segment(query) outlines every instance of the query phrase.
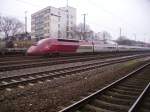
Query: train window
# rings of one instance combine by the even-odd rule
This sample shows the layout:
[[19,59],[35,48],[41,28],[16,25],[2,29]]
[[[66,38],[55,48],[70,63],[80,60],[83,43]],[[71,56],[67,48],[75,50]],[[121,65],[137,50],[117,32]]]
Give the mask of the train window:
[[58,39],[58,41],[71,42],[80,42],[77,40],[70,40],[62,39]]
[[105,48],[113,49],[116,47],[107,47]]

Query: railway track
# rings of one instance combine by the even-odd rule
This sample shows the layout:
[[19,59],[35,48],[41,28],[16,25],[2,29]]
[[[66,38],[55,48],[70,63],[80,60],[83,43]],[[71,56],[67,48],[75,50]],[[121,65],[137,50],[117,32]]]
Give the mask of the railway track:
[[26,60],[37,59],[44,58],[41,56],[15,56],[17,57],[13,56],[15,57],[2,57],[0,58],[0,62],[4,62],[2,63],[7,62],[12,62],[10,61],[15,62],[15,60],[18,61]]
[[139,68],[135,70],[123,77],[107,86],[101,89],[94,93],[93,93],[79,101],[59,111],[60,112],[138,112],[136,111],[143,112],[150,112],[150,74],[149,76],[150,63],[148,63]]
[[150,110],[150,81],[148,85],[147,83],[147,86],[145,88],[134,103],[130,109],[129,112],[149,112]]
[[135,103],[131,109],[132,111],[137,112],[149,112],[150,110],[150,83],[149,83],[146,88],[144,92],[143,90],[143,93],[142,93],[137,101],[136,103],[135,101]]
[[[12,60],[4,60],[0,62],[0,64],[6,65],[10,64],[8,65],[12,64],[10,65],[15,64],[28,63],[42,61],[53,60],[68,59],[77,58],[81,58],[85,57],[85,55],[79,55],[81,56],[77,56],[63,57],[54,57],[56,58],[50,57],[24,57],[20,59],[22,60],[17,60],[17,58]],[[117,56],[117,55],[110,54],[106,55],[96,54],[98,55],[86,55],[87,58],[88,57],[98,57],[96,56],[102,57],[102,58],[106,56],[106,57],[109,56]],[[120,56],[124,54],[122,54],[118,54],[118,56]]]
[[1,73],[3,71],[5,71],[16,70],[24,68],[31,68],[29,67],[35,68],[33,67],[47,66],[59,64],[68,63],[83,61],[95,60],[99,58],[105,58],[114,57],[112,56],[93,56],[85,58],[86,57],[80,56],[76,56],[78,57],[69,57],[53,58],[48,58],[40,59],[28,60],[24,60],[20,62],[14,62],[8,63],[4,62],[6,63],[1,63],[0,68]]
[[110,55],[104,56],[98,55],[90,56],[86,56],[86,59],[85,56],[78,56],[68,57],[52,58],[37,59],[31,60],[33,59],[29,60],[23,60],[18,62],[14,61],[8,62],[0,62],[0,72],[5,71],[17,70],[20,69],[34,67],[47,66],[66,63],[80,62],[94,60],[101,60],[105,58],[110,58],[117,57],[125,55],[123,54],[118,55],[120,54],[116,55]]
[[[26,59],[30,60],[29,59],[46,58],[56,58],[65,57],[63,58],[67,57],[65,58],[70,57],[87,56],[100,55],[104,55],[102,56],[107,55],[112,55],[112,53],[97,53],[91,54],[93,53],[83,54],[79,54],[81,53],[72,55],[71,54],[69,55],[70,54],[66,55],[58,55],[54,56],[56,55],[48,56],[27,56],[29,55],[25,56],[19,55],[10,56],[6,56],[0,57],[0,61],[2,62],[7,61],[14,61],[15,60],[20,61]],[[115,53],[118,54],[137,54],[135,53]]]
[[[29,60],[33,60],[36,59],[34,60],[39,59],[47,59],[48,58],[49,59],[62,58],[77,57],[94,56],[98,55],[105,56],[110,55],[114,55],[114,53],[98,53],[94,54],[82,54],[74,55],[60,56],[59,55],[54,57],[55,56],[50,57],[52,56],[48,57],[42,56],[16,56],[18,55],[11,57],[6,56],[8,57],[0,57],[0,62],[4,63],[7,62],[7,63],[12,62],[16,62]],[[115,53],[115,55],[129,55],[140,54],[144,54],[142,53],[132,53],[128,52],[130,53]]]
[[83,63],[79,65],[68,67],[67,67],[60,69],[53,70],[40,72],[34,73],[25,74],[21,75],[17,75],[6,77],[0,78],[0,90],[7,88],[15,87],[17,86],[26,84],[31,83],[35,83],[39,81],[45,81],[45,80],[49,81],[53,79],[53,78],[57,78],[57,77],[69,75],[82,72],[98,68],[99,67],[105,66],[109,65],[123,62],[131,60],[142,57],[138,55],[134,56],[128,56],[119,58],[111,59],[110,59],[106,61],[98,61],[91,63],[87,63],[85,64]]

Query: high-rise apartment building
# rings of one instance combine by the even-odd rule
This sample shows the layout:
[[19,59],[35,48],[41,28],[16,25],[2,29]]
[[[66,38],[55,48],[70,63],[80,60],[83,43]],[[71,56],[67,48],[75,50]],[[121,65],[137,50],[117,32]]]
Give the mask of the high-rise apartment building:
[[32,36],[39,38],[44,38],[48,37],[55,38],[72,38],[73,27],[74,28],[76,24],[76,9],[72,7],[65,7],[57,8],[49,6],[31,15],[31,28]]

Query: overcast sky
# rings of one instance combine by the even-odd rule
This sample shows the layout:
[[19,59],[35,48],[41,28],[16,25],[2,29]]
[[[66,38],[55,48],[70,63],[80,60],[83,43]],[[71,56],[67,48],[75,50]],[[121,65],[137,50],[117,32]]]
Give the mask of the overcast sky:
[[[68,0],[69,1],[69,6],[71,6],[77,8],[77,23],[79,23],[83,22],[83,18],[82,14],[85,13],[87,14],[86,19],[86,23],[90,25],[92,29],[96,32],[99,32],[105,30],[109,32],[110,32],[113,37],[113,39],[116,39],[119,35],[119,29],[121,26],[123,35],[127,35],[126,36],[131,39],[135,39],[134,38],[133,34],[136,33],[137,37],[136,39],[138,40],[150,42],[150,0]],[[66,0],[0,0],[0,14],[3,16],[12,16],[17,18],[23,22],[24,22],[24,12],[27,11],[28,21],[28,31],[32,31],[30,30],[31,24],[31,14],[47,6],[61,7],[66,6]]]

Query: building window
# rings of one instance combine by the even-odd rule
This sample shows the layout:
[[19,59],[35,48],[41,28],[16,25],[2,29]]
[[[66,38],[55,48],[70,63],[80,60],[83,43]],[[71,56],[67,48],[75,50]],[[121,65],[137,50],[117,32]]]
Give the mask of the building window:
[[67,25],[69,25],[69,21],[67,21]]
[[47,33],[49,33],[49,29],[48,29],[44,30],[45,35]]
[[60,16],[58,19],[59,23],[60,21]]
[[50,19],[49,18],[49,16],[46,16],[46,20]]
[[67,25],[66,30],[67,31],[69,31],[69,27]]
[[61,33],[62,32],[58,31],[58,38],[61,38]]
[[45,23],[44,25],[45,27],[49,27],[49,23]]
[[60,24],[58,24],[58,28],[60,28]]
[[47,13],[51,12],[50,11],[50,9],[47,9]]
[[47,23],[48,28],[49,27],[49,23]]
[[44,13],[45,15],[47,12],[47,10],[45,10]]

